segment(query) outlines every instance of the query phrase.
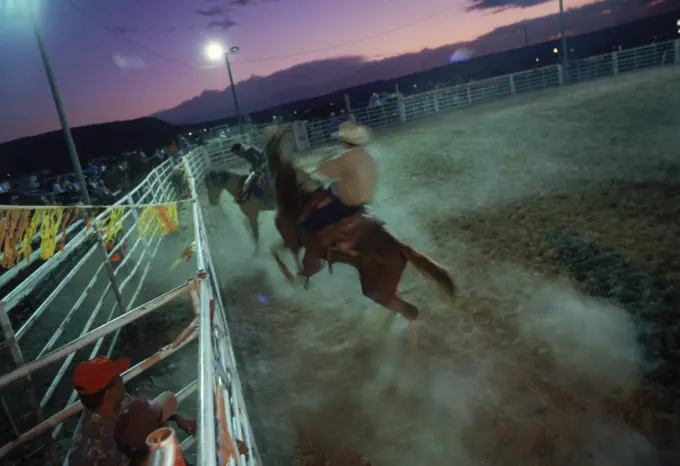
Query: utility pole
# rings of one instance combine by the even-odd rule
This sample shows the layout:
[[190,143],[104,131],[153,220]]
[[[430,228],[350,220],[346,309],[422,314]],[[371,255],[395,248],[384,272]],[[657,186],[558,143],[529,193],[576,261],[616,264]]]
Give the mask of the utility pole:
[[[59,119],[66,141],[72,164],[86,205],[90,206],[92,203],[87,187],[87,183],[84,176],[75,145],[65,113],[47,51],[45,46],[43,37],[33,10],[31,9],[30,13],[33,25],[34,33],[40,53],[45,71]],[[101,235],[97,232],[96,237],[105,262],[105,269],[111,284],[119,309],[121,315],[126,312],[122,296],[118,285],[116,279],[113,267],[110,261]]]
[[568,56],[569,51],[568,50],[567,40],[566,35],[564,15],[564,0],[559,0],[560,16],[561,47],[562,49],[562,66],[566,69],[568,66],[569,61]]
[[225,63],[227,68],[230,84],[232,94],[238,121],[239,128],[239,132],[242,138],[244,137],[242,117],[236,91],[232,72],[230,62],[229,56],[231,51],[238,51],[238,47],[232,47],[231,50],[225,52]]

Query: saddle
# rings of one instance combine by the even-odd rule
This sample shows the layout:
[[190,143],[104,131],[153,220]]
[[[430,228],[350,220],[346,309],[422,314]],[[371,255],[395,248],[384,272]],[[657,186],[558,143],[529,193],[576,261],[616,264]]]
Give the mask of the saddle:
[[[356,246],[363,236],[372,227],[382,225],[385,223],[374,215],[367,213],[365,207],[357,213],[341,219],[317,231],[305,232],[304,234],[312,237],[324,251],[328,251],[332,249],[338,250],[349,253],[356,253]],[[330,193],[322,188],[313,192],[310,200],[305,207],[299,219],[300,222],[307,218],[315,211],[322,208],[330,203],[333,199]]]
[[[244,182],[236,199],[238,203],[243,203],[247,201],[253,193],[259,197],[262,193],[262,184],[266,181],[265,178],[267,174],[267,170],[266,163],[260,166],[255,168],[248,176]],[[255,193],[254,188],[259,188]]]

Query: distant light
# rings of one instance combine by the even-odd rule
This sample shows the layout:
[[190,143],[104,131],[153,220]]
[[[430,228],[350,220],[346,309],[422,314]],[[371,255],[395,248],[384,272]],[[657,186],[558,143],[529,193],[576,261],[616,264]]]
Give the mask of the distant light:
[[208,44],[207,44],[204,51],[205,55],[209,60],[213,61],[217,61],[223,59],[225,55],[225,50],[221,43],[213,42]]
[[553,51],[554,54],[558,54],[559,52],[558,48],[554,48]]
[[204,127],[203,132],[207,132],[207,128],[206,130]]
[[536,62],[540,62],[539,58],[535,58],[537,59],[535,60]]
[[189,131],[188,136],[192,136],[192,132],[190,132]]
[[415,84],[414,83],[413,88],[417,88],[417,84]]
[[454,63],[463,62],[469,60],[474,54],[473,50],[464,48],[454,51],[449,57],[449,62]]

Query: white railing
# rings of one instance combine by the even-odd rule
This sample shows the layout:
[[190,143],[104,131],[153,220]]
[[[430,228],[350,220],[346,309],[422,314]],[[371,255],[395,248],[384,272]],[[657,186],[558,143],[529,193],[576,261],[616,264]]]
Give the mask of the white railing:
[[[76,352],[86,347],[91,348],[81,360],[103,354],[112,355],[122,328],[179,296],[189,293],[195,312],[194,320],[171,343],[124,374],[124,379],[129,380],[199,338],[199,378],[176,394],[181,401],[200,386],[199,416],[198,447],[201,465],[218,465],[218,453],[225,459],[225,444],[231,444],[237,453],[236,439],[248,447],[248,453],[234,455],[229,464],[256,465],[260,463],[243,397],[214,268],[209,253],[197,191],[208,167],[209,160],[201,150],[192,150],[177,168],[169,160],[152,171],[140,185],[115,204],[119,206],[144,205],[183,201],[180,216],[192,215],[197,264],[199,275],[159,297],[150,298],[143,295],[150,283],[149,271],[165,237],[158,231],[140,236],[135,234],[140,218],[136,208],[124,209],[122,234],[107,258],[126,249],[123,259],[116,265],[113,284],[104,273],[106,264],[96,256],[99,245],[93,238],[93,230],[81,228],[59,253],[42,264],[0,301],[0,317],[5,340],[0,346],[0,350],[10,350],[14,361],[13,371],[7,364],[9,358],[3,358],[3,369],[0,378],[0,395],[14,402],[5,414],[10,420],[16,439],[0,448],[0,460],[19,447],[42,436],[58,440],[63,421],[83,409],[65,375],[71,371]],[[176,176],[183,176],[182,169],[187,173],[193,199],[189,201]],[[23,411],[37,412],[39,423],[28,428],[20,423],[27,418]],[[50,291],[36,303],[29,303],[35,294],[48,285]],[[85,323],[82,327],[69,326],[79,311]],[[120,290],[121,302],[110,293],[112,287]],[[57,281],[52,278],[64,267],[64,279]],[[195,442],[190,438],[181,444],[185,450]],[[52,462],[57,465],[53,443],[50,449]],[[111,336],[107,350],[102,349],[106,336]],[[216,419],[225,428],[216,430]],[[100,315],[103,308],[110,309],[104,316]],[[54,363],[64,360],[56,371]],[[48,388],[35,387],[40,381]],[[34,308],[31,313],[21,312],[27,308]],[[25,387],[16,387],[23,380]],[[102,219],[103,213],[92,223]]]
[[[331,143],[331,136],[341,121],[351,118],[377,129],[395,126],[444,111],[462,108],[524,93],[588,81],[653,67],[672,65],[680,65],[680,40],[673,40],[576,60],[572,61],[566,71],[559,65],[551,65],[515,73],[404,96],[396,88],[395,93],[399,97],[388,101],[385,105],[368,108],[359,108],[324,119],[306,121],[308,147],[319,147]],[[256,141],[264,125],[251,126],[251,137]]]

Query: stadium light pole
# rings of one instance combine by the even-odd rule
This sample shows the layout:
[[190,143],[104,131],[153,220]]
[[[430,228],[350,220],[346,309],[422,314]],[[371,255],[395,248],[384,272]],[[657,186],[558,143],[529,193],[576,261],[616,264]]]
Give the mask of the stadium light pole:
[[559,15],[560,21],[561,42],[562,50],[562,56],[563,66],[565,70],[568,65],[568,49],[566,35],[564,15],[564,0],[559,0],[560,16]]
[[[66,116],[44,41],[35,12],[30,6],[28,8],[33,28],[34,34],[39,50],[53,99],[58,115],[61,127],[65,137],[71,161],[86,205],[91,206],[92,202],[88,191],[86,182],[72,135]],[[101,235],[97,234],[97,240],[104,257],[105,264],[105,268],[121,314],[125,314],[125,308],[121,292],[116,279],[113,267],[109,258]]]
[[237,115],[240,136],[243,137],[244,133],[243,132],[242,117],[239,105],[229,58],[230,54],[238,53],[240,49],[238,46],[231,46],[227,51],[221,44],[216,42],[211,42],[205,48],[205,54],[208,59],[215,62],[223,59],[225,63],[228,73],[231,91]]

